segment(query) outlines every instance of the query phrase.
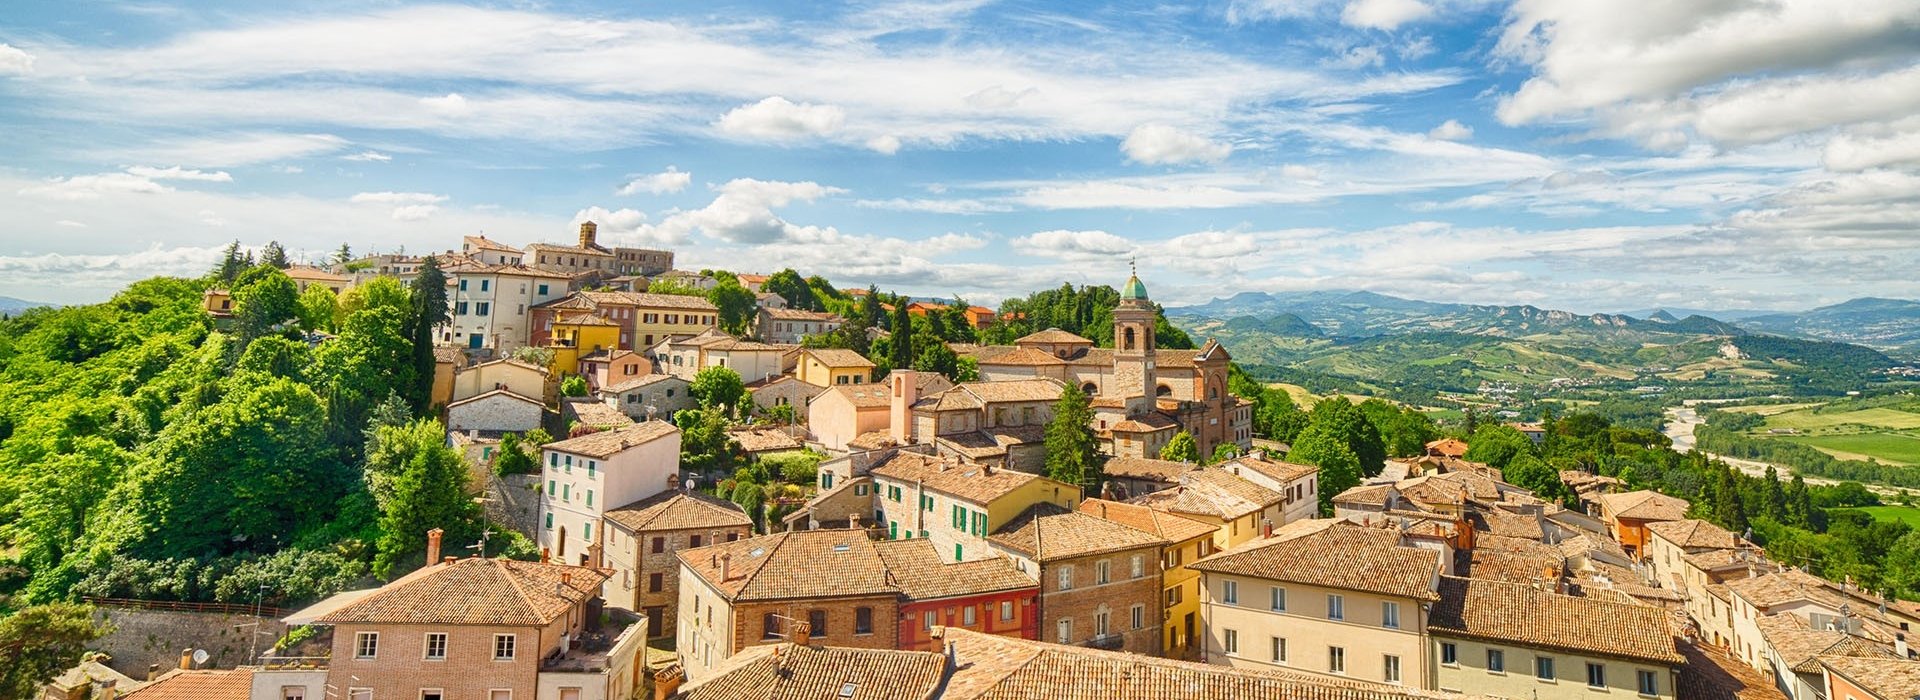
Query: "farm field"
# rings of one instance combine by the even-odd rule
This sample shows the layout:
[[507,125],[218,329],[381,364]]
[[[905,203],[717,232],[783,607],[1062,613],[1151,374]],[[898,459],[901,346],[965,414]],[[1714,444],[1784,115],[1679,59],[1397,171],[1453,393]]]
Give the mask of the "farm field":
[[1790,428],[1802,430],[1811,430],[1836,427],[1849,424],[1898,430],[1920,429],[1920,414],[1886,407],[1877,407],[1851,411],[1834,411],[1818,412],[1808,409],[1788,411],[1767,416],[1766,428]]
[[1763,416],[1770,416],[1788,412],[1817,407],[1825,404],[1818,402],[1809,403],[1766,404],[1726,407],[1718,409],[1730,413],[1751,413]]
[[1882,505],[1849,509],[1868,513],[1878,520],[1904,522],[1911,526],[1920,527],[1920,508],[1892,505]]
[[1800,436],[1789,436],[1781,438],[1819,449],[1841,459],[1851,459],[1862,460],[1871,457],[1883,462],[1907,464],[1920,464],[1920,438],[1898,433],[1871,432],[1867,433]]

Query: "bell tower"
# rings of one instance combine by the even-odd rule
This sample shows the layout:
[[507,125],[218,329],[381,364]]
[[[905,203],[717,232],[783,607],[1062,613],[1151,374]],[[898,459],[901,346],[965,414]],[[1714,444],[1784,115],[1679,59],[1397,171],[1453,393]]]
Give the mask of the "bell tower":
[[[1114,386],[1118,395],[1128,400],[1130,412],[1152,410],[1157,386],[1155,364],[1156,343],[1154,333],[1156,314],[1135,268],[1121,291],[1119,303],[1113,311],[1114,347]],[[1137,405],[1132,402],[1135,396],[1143,400]]]

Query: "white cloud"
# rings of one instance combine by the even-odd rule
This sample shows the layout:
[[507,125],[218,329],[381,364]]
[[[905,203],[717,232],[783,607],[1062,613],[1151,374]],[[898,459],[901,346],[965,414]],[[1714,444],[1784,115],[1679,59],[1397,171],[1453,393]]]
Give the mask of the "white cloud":
[[1334,55],[1321,61],[1323,65],[1351,70],[1382,67],[1385,62],[1385,55],[1380,47],[1371,45],[1355,45],[1341,49],[1337,49]]
[[180,140],[169,140],[138,148],[104,152],[103,156],[151,162],[168,162],[191,166],[216,167],[233,167],[300,158],[334,152],[347,146],[346,139],[326,134],[292,134],[269,132],[240,132]]
[[639,235],[648,218],[645,213],[631,208],[623,208],[616,210],[608,210],[595,205],[576,212],[571,222],[574,226],[587,221],[595,222],[601,234],[611,241],[623,241],[640,242]]
[[465,97],[457,93],[449,93],[445,96],[424,98],[420,99],[421,104],[431,110],[453,116],[464,116],[471,112],[470,104]]
[[157,180],[163,179],[210,182],[232,182],[232,178],[229,173],[222,171],[205,171],[183,168],[176,166],[165,168],[158,168],[146,166],[133,166],[126,169],[127,173],[140,177]]
[[1451,141],[1463,141],[1471,138],[1474,132],[1472,128],[1462,124],[1457,120],[1449,119],[1428,132],[1429,136],[1436,139]]
[[1821,162],[1829,169],[1839,171],[1856,171],[1885,166],[1904,166],[1920,164],[1920,128],[1909,132],[1881,138],[1840,135],[1828,142]]
[[67,219],[56,220],[55,224],[59,226],[73,228],[86,228],[88,225],[83,222]]
[[646,233],[656,240],[669,243],[684,240],[689,233],[697,232],[719,241],[738,244],[761,244],[779,241],[820,241],[836,239],[841,235],[834,229],[791,224],[772,210],[798,202],[810,203],[830,195],[844,193],[845,190],[812,182],[787,182],[739,178],[718,187],[719,194],[704,208],[672,214]]
[[1432,14],[1433,9],[1418,0],[1353,0],[1342,11],[1342,22],[1350,26],[1375,29],[1394,30],[1404,24],[1425,18]]
[[886,155],[895,155],[902,145],[900,139],[892,135],[880,135],[867,140],[865,146],[871,150]]
[[395,207],[391,213],[392,218],[398,221],[419,221],[427,219],[440,210],[439,206],[428,204],[419,204],[417,205],[407,205]]
[[98,199],[110,193],[156,194],[173,191],[170,187],[163,185],[151,178],[124,172],[112,172],[99,174],[52,178],[39,185],[18,189],[18,194],[41,199],[74,201]]
[[381,192],[359,192],[348,199],[351,203],[399,204],[435,204],[447,201],[449,197],[432,193],[383,191]]
[[974,199],[916,199],[894,198],[885,200],[856,200],[855,205],[863,208],[896,211],[944,214],[964,214],[969,215],[1013,211],[1012,207],[1005,204]]
[[1195,162],[1217,163],[1227,158],[1233,150],[1232,145],[1211,141],[1204,137],[1165,124],[1146,124],[1133,128],[1121,145],[1121,149],[1131,161],[1146,164],[1175,164]]
[[392,160],[392,156],[376,151],[368,150],[342,157],[343,160],[362,162],[388,162]]
[[630,181],[616,191],[616,195],[627,196],[641,193],[660,194],[677,193],[682,191],[691,183],[691,173],[682,172],[670,165],[665,171],[638,177]]
[[737,107],[720,117],[716,124],[724,133],[757,138],[783,140],[827,135],[839,130],[846,118],[845,110],[836,106],[792,102],[781,96],[770,96],[754,104]]
[[1326,0],[1232,0],[1228,5],[1225,16],[1229,22],[1235,24],[1266,20],[1294,18],[1311,16],[1316,13]]
[[1321,175],[1319,171],[1309,166],[1289,163],[1281,166],[1279,172],[1284,177],[1296,180],[1318,180]]
[[1011,239],[1007,242],[1015,250],[1023,253],[1067,260],[1092,260],[1116,258],[1134,254],[1139,247],[1128,239],[1100,230],[1049,230]]
[[34,56],[20,49],[0,42],[0,76],[7,75],[24,75],[32,72],[35,60]]

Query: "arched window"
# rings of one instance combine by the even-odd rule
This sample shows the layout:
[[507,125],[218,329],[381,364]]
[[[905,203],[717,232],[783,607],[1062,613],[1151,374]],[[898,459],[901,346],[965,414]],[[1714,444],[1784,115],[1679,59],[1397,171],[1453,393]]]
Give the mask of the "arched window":
[[1097,385],[1092,382],[1086,382],[1081,386],[1082,392],[1092,396],[1097,393],[1098,389]]
[[1219,398],[1220,392],[1220,387],[1216,380],[1215,382],[1209,384],[1207,395],[1207,399],[1211,400]]
[[1171,397],[1172,391],[1169,385],[1163,383],[1157,385],[1155,392],[1156,397]]
[[1123,330],[1123,335],[1122,350],[1131,350],[1135,349],[1136,339],[1136,331],[1133,327],[1128,327]]

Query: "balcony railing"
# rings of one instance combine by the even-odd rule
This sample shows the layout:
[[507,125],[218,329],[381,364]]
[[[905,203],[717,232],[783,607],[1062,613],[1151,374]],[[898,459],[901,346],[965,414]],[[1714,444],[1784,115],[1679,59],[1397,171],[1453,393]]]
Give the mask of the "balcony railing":
[[326,670],[330,661],[330,656],[300,656],[292,657],[270,656],[262,656],[259,661],[261,670],[274,671],[311,670]]

